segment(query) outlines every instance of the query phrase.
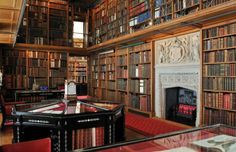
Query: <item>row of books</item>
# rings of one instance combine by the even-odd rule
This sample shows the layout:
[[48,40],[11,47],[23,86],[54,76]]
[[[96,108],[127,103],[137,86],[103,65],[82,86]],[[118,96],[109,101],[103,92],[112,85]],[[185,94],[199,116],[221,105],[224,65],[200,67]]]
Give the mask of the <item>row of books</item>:
[[118,90],[117,95],[117,99],[116,100],[120,103],[125,104],[127,100],[127,93],[125,92],[119,92]]
[[46,14],[48,11],[47,7],[36,6],[34,5],[30,5],[29,7],[29,11],[32,12],[42,13]]
[[236,32],[236,23],[231,23],[233,24],[229,24],[225,25],[212,28],[204,30],[203,31],[203,38],[209,38],[213,37],[222,36],[230,34],[235,34]]
[[116,60],[117,61],[117,65],[127,65],[127,55],[121,55],[123,56],[118,56]]
[[101,80],[105,80],[106,78],[106,73],[102,72],[104,73],[100,73],[100,75],[99,79]]
[[26,67],[16,66],[12,67],[8,67],[4,69],[4,73],[6,74],[17,75],[26,75]]
[[30,67],[47,67],[48,63],[48,61],[43,59],[39,59],[33,58],[28,60],[29,66]]
[[235,63],[233,64],[221,64],[207,65],[203,65],[203,76],[235,76],[236,74],[236,65]]
[[141,4],[142,3],[148,1],[146,0],[129,0],[130,6],[131,8]]
[[145,12],[135,17],[130,19],[129,22],[129,26],[131,27],[137,25],[146,21],[149,19],[150,19],[151,15],[149,11],[148,11],[146,12]]
[[110,71],[114,71],[115,69],[115,64],[107,64],[107,70]]
[[50,69],[49,72],[49,77],[66,77],[67,73],[67,69],[65,68],[62,68],[58,69]]
[[205,124],[208,125],[219,124],[219,123],[228,125],[232,126],[236,126],[236,113],[234,112],[227,111],[221,110],[209,109],[205,109]]
[[150,74],[151,72],[150,68],[150,64],[144,64],[142,65],[130,65],[129,72],[129,77],[134,78],[140,78],[138,77],[145,78],[150,78]]
[[3,59],[3,64],[6,66],[16,67],[17,66],[23,67],[26,66],[26,58],[13,57],[9,56],[10,57],[5,57],[4,61]]
[[93,79],[98,79],[98,73],[93,73]]
[[46,7],[48,6],[48,2],[47,1],[39,0],[30,0],[29,3],[30,5],[34,5]]
[[40,45],[47,44],[47,40],[48,41],[46,37],[32,37],[32,39],[30,41],[31,44],[36,44]]
[[71,79],[76,81],[78,83],[87,83],[87,76],[71,76]]
[[28,15],[28,21],[27,20],[27,18],[24,18],[23,23],[24,26],[28,25],[27,24],[27,22],[29,23],[29,26],[34,27],[42,27],[47,28],[47,21],[48,19],[47,14],[45,14],[34,12],[29,12]]
[[48,57],[48,53],[46,52],[32,51],[28,51],[28,57],[31,58],[35,58],[40,59],[38,58],[43,59],[47,59]]
[[56,68],[67,67],[67,61],[65,60],[51,59],[50,60],[50,68]]
[[48,4],[49,8],[54,9],[66,10],[67,9],[67,5],[66,4],[60,5],[57,3],[50,3]]
[[108,72],[108,80],[115,80],[115,72]]
[[129,87],[130,92],[137,93],[146,94],[150,94],[150,80],[130,80],[129,83],[130,89]]
[[50,52],[50,59],[59,59],[66,60],[67,59],[67,55],[68,54],[64,53]]
[[211,90],[228,91],[236,91],[236,78],[220,77],[222,78],[216,77],[217,78],[209,77],[204,77],[203,80],[203,89]]
[[107,95],[106,99],[110,101],[116,101],[116,92],[115,91],[107,90]]
[[11,75],[5,74],[3,78],[3,82],[5,87],[7,88],[5,89],[13,89],[17,88],[18,89],[23,89],[27,88],[27,83],[26,79],[27,80],[25,75]]
[[128,78],[128,72],[127,67],[119,67],[118,66],[117,70],[116,74],[117,72],[117,77],[120,78]]
[[[155,8],[154,14],[154,18],[156,19],[162,17],[166,17],[167,15],[171,15],[172,11],[171,7],[169,6],[165,7],[165,4],[164,6]],[[166,8],[163,8],[164,7]]]
[[100,87],[104,89],[106,88],[106,81],[102,80],[100,80]]
[[[46,29],[42,28],[32,28],[32,26],[29,30],[29,34],[30,32],[32,39],[34,37],[38,38],[39,37],[44,37],[46,41],[47,33]],[[34,41],[43,41],[39,39],[39,40],[34,39]]]
[[236,46],[236,36],[228,36],[226,37],[218,38],[206,40],[203,42],[203,46],[204,50],[211,50],[222,49],[230,47],[232,47]]
[[65,80],[65,78],[60,78],[56,77],[58,78],[54,77],[56,78],[50,78],[49,84],[50,88],[57,88],[59,86],[64,86]]
[[136,95],[130,94],[129,97],[129,106],[136,109],[143,111],[149,112],[151,110],[150,103],[150,96],[146,95]]
[[133,46],[135,47],[130,47],[129,50],[130,54],[132,52],[143,51],[147,50],[151,50],[151,43],[144,43],[144,44]]
[[6,50],[2,51],[3,58],[4,57],[14,57],[25,58],[26,56],[26,51],[18,50]]
[[29,68],[28,71],[28,76],[31,77],[46,77],[48,72],[47,68],[43,68],[41,67],[37,68],[33,67],[35,68]]
[[93,85],[91,86],[95,87],[99,87],[99,84],[97,79],[93,79],[92,82]]
[[216,51],[208,52],[204,52],[203,57],[204,64],[205,63],[221,62],[229,62],[236,61],[236,49],[229,49],[227,50]]
[[115,81],[108,81],[107,84],[107,88],[113,90],[115,90]]
[[123,79],[117,79],[117,89],[120,90],[126,91],[127,89],[127,80]]
[[141,13],[142,13],[148,9],[150,7],[148,1],[147,0],[143,0],[143,2],[141,4],[137,5],[134,7],[133,8],[131,4],[131,7],[129,9],[129,17],[131,18],[135,16],[140,14]]
[[223,107],[223,109],[236,110],[236,94],[232,93],[220,93],[208,92],[204,92],[204,100],[205,106],[210,107],[218,108],[222,109]]
[[203,8],[208,8],[213,6],[218,5],[225,2],[229,1],[231,0],[203,0],[202,4],[203,2]]
[[[60,17],[52,17],[54,18],[50,17],[50,23],[49,21],[50,30],[55,29],[57,29],[63,32],[64,31],[66,31],[67,27],[66,20]],[[61,21],[58,21],[59,20]]]
[[198,4],[199,4],[199,0],[176,0],[175,3],[175,10],[180,10],[184,9],[189,8]]
[[151,52],[149,51],[140,51],[142,52],[132,53],[130,55],[130,64],[133,64],[146,63],[151,61]]

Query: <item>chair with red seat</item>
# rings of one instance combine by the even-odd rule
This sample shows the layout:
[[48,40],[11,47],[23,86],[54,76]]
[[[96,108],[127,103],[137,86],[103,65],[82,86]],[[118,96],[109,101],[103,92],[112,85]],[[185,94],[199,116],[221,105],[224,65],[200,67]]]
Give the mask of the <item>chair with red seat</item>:
[[8,125],[12,124],[12,116],[11,114],[13,106],[15,106],[17,104],[22,104],[26,102],[21,101],[13,102],[15,101],[11,102],[5,102],[4,97],[2,93],[0,93],[0,102],[2,114],[2,120],[1,129],[4,129],[5,126]]
[[3,152],[51,152],[51,139],[49,138],[45,138],[43,139],[35,140],[23,142],[12,144],[11,144],[0,146],[0,151]]

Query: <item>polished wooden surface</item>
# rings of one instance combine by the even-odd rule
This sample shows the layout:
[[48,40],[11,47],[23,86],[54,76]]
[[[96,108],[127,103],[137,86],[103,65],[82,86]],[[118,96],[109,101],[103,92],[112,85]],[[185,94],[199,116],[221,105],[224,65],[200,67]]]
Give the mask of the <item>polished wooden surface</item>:
[[[2,145],[11,144],[12,143],[13,135],[13,131],[11,127],[9,126],[8,126],[3,130],[4,131],[0,130],[0,147]],[[0,112],[0,125],[2,121],[2,115]]]

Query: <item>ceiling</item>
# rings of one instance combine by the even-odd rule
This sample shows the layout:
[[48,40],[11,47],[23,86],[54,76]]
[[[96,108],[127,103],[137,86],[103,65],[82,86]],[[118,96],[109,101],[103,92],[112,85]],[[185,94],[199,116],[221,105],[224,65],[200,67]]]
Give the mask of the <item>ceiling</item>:
[[26,0],[0,0],[0,44],[14,44],[15,42],[19,27],[21,21],[25,8]]

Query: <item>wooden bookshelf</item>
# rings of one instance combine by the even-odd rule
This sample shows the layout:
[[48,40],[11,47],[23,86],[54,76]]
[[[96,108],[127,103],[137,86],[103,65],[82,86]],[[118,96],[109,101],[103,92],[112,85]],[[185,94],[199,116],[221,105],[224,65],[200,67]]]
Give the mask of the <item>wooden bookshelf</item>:
[[71,5],[68,1],[64,0],[28,0],[28,7],[26,7],[22,23],[19,29],[20,33],[17,39],[17,43],[25,43],[41,45],[45,45],[66,46],[72,46],[72,40],[73,28],[69,28],[68,25],[73,25],[73,14]]
[[143,29],[151,25],[150,23],[151,19],[151,5],[149,0],[129,0],[129,32],[132,33],[138,30]]
[[98,64],[99,58],[98,60],[98,55],[93,55],[89,57],[89,69],[88,67],[89,71],[89,95],[90,95],[97,98],[99,97],[98,93],[99,81],[98,83],[99,79],[98,81],[99,76],[98,69]]
[[37,85],[42,86],[48,86],[48,80],[47,82],[48,76],[48,52],[38,51],[32,51],[28,50],[27,53],[28,69],[27,67],[28,75],[27,73],[28,81],[28,89],[32,89],[33,87],[33,86],[34,81]]
[[235,113],[236,107],[236,75],[235,71],[236,63],[236,48],[235,50],[236,42],[236,23],[232,21],[232,23],[224,24],[213,27],[203,29],[202,34],[202,45],[203,59],[202,71],[203,81],[203,108],[204,112],[203,117],[205,125],[209,125],[217,123],[221,123],[229,125],[234,126],[236,125],[236,111]]
[[54,89],[58,87],[59,86],[64,86],[65,80],[67,77],[67,53],[57,52],[49,52],[49,88],[54,88]]
[[73,80],[75,80],[73,81],[79,84],[83,83],[87,83],[87,57],[70,56],[68,58],[69,61],[68,66],[68,79]]
[[39,88],[44,86],[50,89],[57,89],[58,86],[64,86],[64,80],[67,79],[67,59],[68,53],[64,52],[59,52],[51,50],[31,50],[11,49],[3,48],[3,55],[4,77],[4,86],[6,89],[19,90],[19,89],[24,90],[32,90],[34,82]]
[[[92,26],[93,40],[90,40],[92,45],[103,43],[97,47],[105,46],[108,42],[112,42],[114,38],[122,36],[122,38],[118,38],[117,40],[129,41],[130,37],[132,38],[137,36],[150,37],[150,35],[154,35],[160,31],[161,35],[160,37],[163,37],[161,34],[170,34],[178,33],[178,30],[176,30],[177,25],[180,25],[183,30],[186,31],[186,26],[193,27],[201,27],[201,23],[205,24],[205,21],[200,21],[200,24],[194,23],[206,18],[207,11],[202,11],[207,9],[220,10],[214,6],[222,5],[229,3],[234,1],[232,0],[128,0],[121,3],[119,0],[113,0],[113,4],[110,0],[104,0],[92,9],[92,17],[91,17],[94,22]],[[119,27],[116,32],[123,30],[123,27],[128,30],[122,34],[115,34],[113,28],[114,27]],[[119,14],[123,14],[123,21],[119,20]],[[113,19],[116,18],[118,21],[119,26],[117,26],[117,22]],[[213,13],[212,17],[216,16],[217,13]],[[94,50],[94,47],[90,47],[89,50]],[[123,9],[122,13],[119,12],[120,8]],[[196,18],[196,16],[204,16],[200,18]],[[162,23],[170,22],[167,24],[162,25]],[[172,25],[171,31],[165,28],[169,29]],[[185,16],[189,16],[189,18],[184,18]],[[197,15],[192,17],[191,14]],[[120,23],[124,25],[124,26],[120,26]],[[116,3],[116,6],[112,5]],[[127,20],[127,25],[125,21],[125,20]],[[160,29],[159,26],[154,25],[160,25]],[[180,18],[184,20],[178,19]],[[106,32],[103,31],[110,31]]]
[[152,107],[151,86],[152,82],[151,81],[152,74],[151,73],[151,60],[152,62],[151,53],[152,47],[151,43],[145,43],[140,45],[139,45],[129,48],[129,83],[128,81],[129,89],[129,103],[128,103],[132,110],[136,110],[135,109],[139,112],[141,111],[142,112],[151,114],[152,112]]
[[130,46],[115,49],[115,52],[108,50],[95,55],[90,56],[91,63],[89,66],[91,70],[90,77],[89,85],[91,89],[90,94],[92,96],[96,95],[99,99],[104,100],[108,100],[118,102],[126,105],[128,110],[137,112],[145,115],[150,116],[154,113],[153,109],[153,103],[152,82],[153,78],[151,66],[153,61],[152,55],[152,43],[144,43],[142,44],[133,44],[136,46],[128,47]]
[[116,52],[116,74],[117,72],[116,79],[116,93],[117,101],[126,105],[128,105],[128,48],[123,48],[125,49],[117,49]]
[[17,50],[5,49],[7,50],[3,50],[2,54],[3,60],[3,64],[4,68],[3,84],[6,89],[23,89],[27,87],[27,78],[26,80],[27,74],[27,64],[26,51],[22,50]]

